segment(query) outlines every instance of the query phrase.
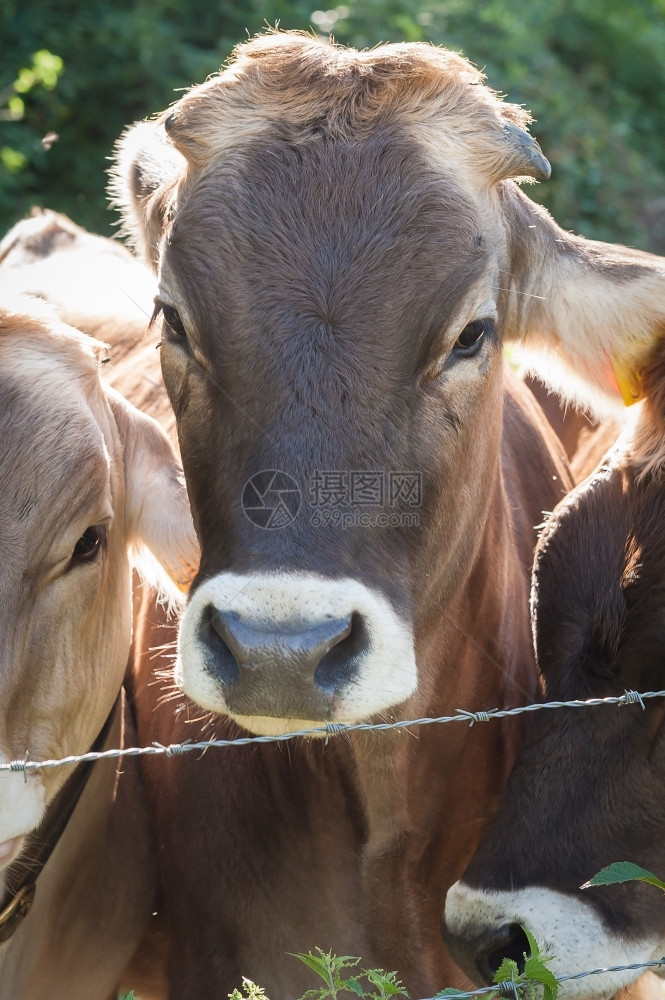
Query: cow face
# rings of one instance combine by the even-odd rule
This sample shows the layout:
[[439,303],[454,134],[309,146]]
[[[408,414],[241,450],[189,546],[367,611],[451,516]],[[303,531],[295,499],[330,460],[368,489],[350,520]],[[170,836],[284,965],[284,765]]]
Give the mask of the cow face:
[[[495,466],[499,438],[482,430],[501,421],[501,359],[491,285],[495,262],[482,246],[481,226],[473,205],[456,183],[433,183],[425,166],[387,135],[350,147],[318,142],[298,151],[281,142],[254,148],[201,181],[178,216],[164,251],[159,299],[165,312],[163,372],[176,412],[181,445],[205,561],[181,636],[181,667],[186,690],[205,706],[228,709],[254,728],[266,728],[253,717],[273,715],[298,720],[356,720],[405,700],[417,684],[411,623],[452,591],[454,566],[469,563],[492,493],[482,491],[479,472]],[[265,469],[299,492],[300,509],[289,525],[272,531],[257,520],[252,490],[265,488]],[[337,527],[337,514],[383,516],[387,525]],[[335,195],[336,212],[321,211],[321,179]],[[330,486],[350,491],[338,506],[328,500]],[[417,496],[390,492],[411,477]],[[183,289],[196,285],[201,292],[191,304]],[[431,562],[446,568],[434,579]],[[225,275],[212,283],[203,273]],[[470,226],[460,231],[459,214]]]
[[[228,712],[257,733],[323,720],[357,720],[404,702],[420,681],[415,641],[467,577],[497,492],[502,400],[501,340],[529,333],[535,341],[551,324],[561,345],[589,254],[574,245],[505,178],[516,176],[547,177],[550,166],[522,128],[526,119],[518,109],[499,102],[470,64],[450,53],[425,46],[394,46],[361,54],[302,36],[277,34],[255,40],[239,50],[232,68],[184,97],[157,127],[145,125],[129,133],[121,148],[115,191],[137,240],[159,271],[158,309],[163,315],[162,366],[175,412],[188,487],[204,557],[182,628],[177,676],[186,692],[208,709]],[[593,337],[580,337],[575,367],[606,387],[613,368]],[[418,483],[418,507],[398,485],[409,473]],[[620,266],[610,252],[595,265],[617,278]],[[542,266],[545,257],[562,265],[555,275]],[[652,276],[644,263],[639,278],[652,288]]]
[[[665,944],[665,902],[654,888],[636,884],[581,890],[580,886],[603,867],[615,861],[630,860],[657,873],[665,871],[662,831],[665,815],[661,792],[665,769],[665,707],[660,699],[633,706],[539,712],[533,719],[494,820],[461,882],[449,890],[443,933],[457,959],[474,978],[489,982],[504,953],[519,959],[528,948],[519,925],[525,925],[556,959],[552,968],[558,974],[661,958]],[[627,690],[662,690],[665,679],[665,501],[660,475],[641,474],[628,457],[625,443],[598,472],[560,504],[537,547],[533,595],[535,639],[545,701],[621,696]],[[639,970],[593,978],[561,986],[565,996],[609,996],[639,975]]]
[[[122,684],[132,633],[130,548],[148,548],[174,578],[184,578],[197,553],[184,490],[166,438],[156,425],[99,382],[98,344],[44,316],[38,317],[17,311],[0,315],[0,420],[3,430],[0,452],[0,686],[0,759],[5,762],[29,755],[33,759],[56,758],[88,750],[105,722]],[[3,775],[0,784],[0,891],[3,871],[20,853],[26,835],[38,825],[46,808],[69,773],[63,768],[35,773]]]

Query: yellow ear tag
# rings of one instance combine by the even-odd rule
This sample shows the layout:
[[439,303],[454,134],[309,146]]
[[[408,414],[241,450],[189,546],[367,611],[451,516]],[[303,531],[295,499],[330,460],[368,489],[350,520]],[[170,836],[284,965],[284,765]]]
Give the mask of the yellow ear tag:
[[612,359],[612,366],[621,395],[625,406],[631,406],[642,398],[642,374],[640,370],[636,370],[627,365],[622,363],[616,359]]

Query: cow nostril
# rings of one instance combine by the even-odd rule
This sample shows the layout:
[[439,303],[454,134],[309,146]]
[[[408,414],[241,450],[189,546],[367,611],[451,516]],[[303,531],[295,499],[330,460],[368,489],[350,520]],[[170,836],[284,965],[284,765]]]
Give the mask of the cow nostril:
[[504,925],[496,929],[483,943],[482,948],[477,951],[475,957],[475,965],[482,979],[488,983],[492,982],[502,962],[506,958],[513,960],[516,964],[520,974],[524,972],[525,956],[529,954],[530,948],[526,935],[520,925],[514,923]]
[[336,644],[322,657],[314,673],[314,680],[317,687],[324,691],[332,692],[350,682],[356,674],[358,666],[358,657],[369,647],[369,637],[367,628],[363,618],[357,611],[351,614],[350,627],[346,633],[340,637]]
[[227,643],[223,634],[223,624],[220,618],[220,612],[212,605],[206,605],[201,614],[199,624],[199,635],[208,651],[210,656],[207,665],[211,672],[223,683],[227,685],[235,684],[239,678],[240,668],[237,660]]

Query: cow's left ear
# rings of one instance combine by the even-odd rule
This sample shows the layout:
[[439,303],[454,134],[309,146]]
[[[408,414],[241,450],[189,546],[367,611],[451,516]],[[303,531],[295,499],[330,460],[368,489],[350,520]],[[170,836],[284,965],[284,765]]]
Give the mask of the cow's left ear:
[[601,415],[613,405],[630,404],[642,396],[642,372],[665,332],[665,259],[627,247],[588,240],[565,231],[556,224],[547,211],[529,200],[512,181],[498,184],[498,192],[507,226],[509,256],[508,267],[500,275],[499,307],[505,339],[520,340],[528,352],[528,365],[561,395]]
[[168,142],[165,128],[158,121],[143,121],[130,126],[117,142],[108,190],[111,205],[120,211],[122,222],[122,231],[145,261],[156,271],[158,263],[158,246],[173,194],[178,181],[185,170],[185,158]]
[[146,550],[161,566],[181,591],[187,589],[198,567],[200,552],[192,521],[183,474],[166,434],[155,420],[135,408],[113,389],[106,385],[105,390],[124,447],[125,515],[129,543],[137,556],[136,565],[142,576],[159,589],[163,589],[159,573],[154,574],[154,561],[146,557]]

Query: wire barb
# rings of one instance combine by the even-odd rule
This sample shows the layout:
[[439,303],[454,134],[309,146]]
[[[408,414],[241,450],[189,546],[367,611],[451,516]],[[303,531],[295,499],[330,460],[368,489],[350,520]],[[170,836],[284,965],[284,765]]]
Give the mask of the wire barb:
[[486,711],[469,712],[461,709],[456,710],[458,717],[470,720],[469,721],[469,728],[473,727],[475,722],[487,722],[496,715],[498,709],[493,709]]
[[504,995],[508,994],[512,994],[514,1000],[520,1000],[520,995],[519,991],[521,984],[516,983],[514,979],[503,981],[496,984],[495,989],[500,993]]
[[18,773],[22,772],[24,777],[24,783],[27,784],[28,776],[29,753],[26,751],[24,758],[22,759],[15,760],[9,763],[8,768],[9,772]]
[[326,721],[325,724],[325,734],[324,743],[327,747],[329,740],[329,736],[336,736],[340,734],[343,730],[343,724],[333,723]]
[[632,704],[639,704],[644,711],[645,707],[643,697],[639,692],[632,690],[626,690],[623,697],[619,703],[627,705]]

